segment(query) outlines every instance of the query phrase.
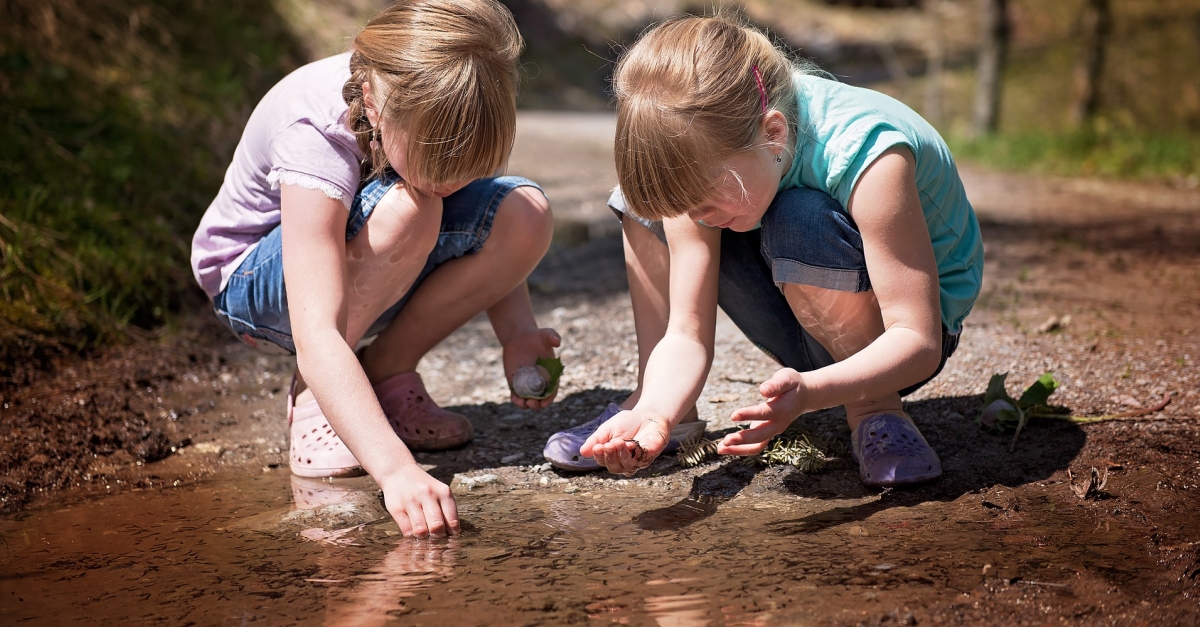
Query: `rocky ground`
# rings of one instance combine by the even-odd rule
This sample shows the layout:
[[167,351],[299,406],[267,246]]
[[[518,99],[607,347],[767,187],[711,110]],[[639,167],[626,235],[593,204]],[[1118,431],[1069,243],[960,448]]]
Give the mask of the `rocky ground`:
[[[1196,364],[1200,352],[1200,193],[1147,185],[1039,178],[962,168],[983,227],[987,264],[984,289],[956,354],[938,378],[908,399],[908,409],[942,459],[946,475],[933,485],[879,496],[859,484],[853,464],[837,459],[819,474],[803,475],[788,467],[754,467],[723,459],[687,469],[669,455],[635,478],[558,473],[542,466],[541,447],[552,432],[592,418],[606,403],[623,399],[636,381],[636,352],[619,236],[603,201],[613,182],[610,160],[613,119],[604,115],[524,114],[511,170],[543,182],[555,205],[558,242],[530,280],[538,319],[563,335],[564,377],[557,404],[538,413],[513,408],[501,372],[499,347],[482,316],[447,339],[422,361],[421,372],[438,402],[466,414],[476,427],[476,440],[460,450],[417,455],[434,475],[462,490],[526,489],[580,492],[687,489],[697,500],[791,493],[809,498],[860,499],[845,519],[804,523],[827,526],[865,518],[884,508],[959,501],[1005,519],[1020,518],[1020,502],[1043,498],[1081,509],[1099,525],[1117,525],[1162,568],[1142,587],[1159,602],[1151,607],[1132,597],[1073,617],[1067,600],[1049,603],[1067,623],[1128,616],[1177,622],[1197,611],[1200,527],[1192,514],[1200,503],[1200,396]],[[290,359],[254,354],[198,312],[172,337],[62,363],[28,388],[5,391],[0,416],[0,511],[12,516],[33,505],[132,490],[159,490],[186,483],[286,468],[286,430],[282,405],[292,366]],[[1010,435],[989,435],[974,421],[990,375],[1008,372],[1011,394],[1049,370],[1063,385],[1052,399],[1081,416],[1123,415],[1119,418],[1085,426],[1052,419],[1033,421],[1009,453]],[[722,316],[717,332],[717,356],[698,408],[712,439],[734,427],[727,417],[733,408],[756,402],[756,384],[776,369]],[[1003,616],[1028,623],[1045,616],[1020,603],[1039,592],[985,572],[975,605],[929,607],[927,614],[942,623]],[[835,409],[803,416],[797,423],[826,440],[833,455],[850,440],[840,411]],[[1109,476],[1105,488],[1076,497],[1068,472],[1087,478],[1092,467]],[[990,611],[979,614],[978,599],[991,599]]]

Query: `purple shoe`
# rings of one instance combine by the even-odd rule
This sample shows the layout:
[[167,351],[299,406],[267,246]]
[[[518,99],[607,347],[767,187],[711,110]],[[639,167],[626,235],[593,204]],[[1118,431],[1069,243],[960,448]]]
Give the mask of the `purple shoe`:
[[[623,410],[617,403],[610,403],[600,415],[585,423],[554,434],[549,438],[543,452],[544,457],[554,466],[563,470],[586,471],[598,469],[602,467],[591,458],[583,457],[579,450],[589,437],[605,422]],[[663,455],[677,450],[685,441],[702,437],[706,423],[701,421],[680,424],[672,429],[667,446],[663,449]]]
[[887,487],[916,484],[934,479],[942,474],[938,457],[911,421],[903,417],[884,413],[870,416],[862,421],[852,433],[852,451],[860,466],[860,476],[865,485],[876,487]]
[[585,457],[580,454],[580,448],[591,435],[605,422],[620,412],[622,408],[616,403],[609,403],[602,413],[588,422],[554,434],[549,438],[543,452],[545,458],[555,467],[566,470],[581,471],[597,470],[601,467],[594,459]]

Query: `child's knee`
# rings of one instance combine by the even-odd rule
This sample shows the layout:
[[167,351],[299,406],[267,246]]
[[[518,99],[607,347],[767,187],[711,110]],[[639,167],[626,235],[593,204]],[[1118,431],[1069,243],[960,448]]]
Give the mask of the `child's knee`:
[[[442,200],[436,197],[415,197],[397,189],[387,194],[376,207],[368,223],[371,247],[377,251],[394,250],[396,254],[402,254],[422,264],[438,243],[441,228]],[[389,260],[398,261],[395,255],[389,255]]]
[[549,202],[540,189],[528,186],[521,186],[511,191],[502,202],[498,210],[498,216],[512,232],[505,235],[506,239],[513,244],[543,254],[548,247],[553,235],[553,218]]

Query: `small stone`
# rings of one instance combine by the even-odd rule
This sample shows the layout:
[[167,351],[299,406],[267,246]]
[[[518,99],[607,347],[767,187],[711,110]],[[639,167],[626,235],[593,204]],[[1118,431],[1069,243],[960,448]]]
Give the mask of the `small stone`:
[[1068,315],[1061,319],[1056,316],[1052,316],[1035,329],[1037,333],[1049,333],[1060,330],[1069,322],[1070,319]]
[[494,484],[499,481],[499,476],[490,473],[473,477],[458,477],[460,485],[468,490],[474,489],[475,487]]
[[519,461],[525,458],[525,453],[516,453],[518,454],[509,455],[501,458],[501,464],[511,464]]
[[543,486],[546,486],[550,484],[550,481],[548,477],[544,476],[542,476],[539,480],[539,484]]
[[565,493],[572,494],[578,491],[580,489],[577,487],[572,485],[565,488],[564,491]]
[[205,454],[221,454],[225,449],[219,444],[215,442],[202,442],[191,446],[192,450],[198,453]]

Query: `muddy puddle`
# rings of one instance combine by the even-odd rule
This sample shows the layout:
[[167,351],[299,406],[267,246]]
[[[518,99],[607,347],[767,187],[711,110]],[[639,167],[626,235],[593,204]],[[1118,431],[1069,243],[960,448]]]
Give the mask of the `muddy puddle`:
[[1082,604],[1136,603],[1158,568],[1135,533],[1094,519],[1046,486],[1026,485],[1018,497],[1004,487],[947,501],[905,502],[892,494],[847,500],[778,495],[730,496],[646,489],[562,492],[487,487],[459,491],[460,512],[468,530],[457,538],[421,541],[403,538],[382,512],[374,486],[366,478],[333,484],[292,478],[282,470],[248,478],[134,492],[26,513],[0,522],[0,611],[5,623],[180,624],[373,624],[442,625],[619,624],[677,626],[909,623],[939,607],[970,606],[973,597],[1000,588],[1059,611]]

